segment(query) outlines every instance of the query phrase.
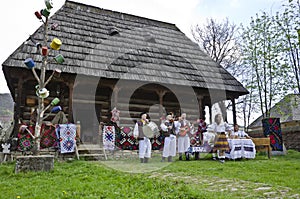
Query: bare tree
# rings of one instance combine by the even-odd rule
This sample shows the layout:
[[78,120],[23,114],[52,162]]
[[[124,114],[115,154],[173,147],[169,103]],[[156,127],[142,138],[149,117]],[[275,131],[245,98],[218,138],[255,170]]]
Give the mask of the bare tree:
[[[192,34],[196,42],[199,44],[200,48],[204,50],[210,57],[224,68],[230,72],[234,77],[238,71],[237,66],[240,60],[240,53],[238,45],[238,34],[239,28],[235,24],[231,24],[227,18],[222,22],[218,22],[211,18],[207,20],[206,24],[202,25],[197,24],[196,26],[192,28]],[[220,102],[219,105],[220,108],[225,120],[227,120],[227,118],[225,102]]]

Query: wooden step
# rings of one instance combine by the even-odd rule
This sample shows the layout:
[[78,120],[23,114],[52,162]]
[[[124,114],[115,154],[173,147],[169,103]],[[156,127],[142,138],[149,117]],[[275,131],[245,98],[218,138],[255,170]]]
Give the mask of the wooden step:
[[85,160],[89,161],[93,161],[106,160],[105,155],[106,154],[79,154],[79,158]]

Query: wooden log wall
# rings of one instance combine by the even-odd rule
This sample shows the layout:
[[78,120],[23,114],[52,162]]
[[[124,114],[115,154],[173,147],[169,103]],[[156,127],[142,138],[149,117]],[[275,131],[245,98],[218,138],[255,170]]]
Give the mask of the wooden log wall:
[[[23,92],[21,104],[20,109],[21,109],[21,113],[20,118],[24,121],[22,122],[28,123],[30,120],[31,115],[33,111],[38,105],[38,96],[36,95],[36,91],[35,87],[37,83],[33,79],[23,83]],[[57,105],[60,105],[68,118],[69,103],[68,105],[69,96],[68,89],[68,87],[62,82],[58,82],[54,81],[50,83],[45,87],[50,91],[49,97],[47,97],[44,101],[45,107],[50,104],[50,102],[56,97],[60,98],[60,103]],[[44,120],[46,121],[50,121],[54,118],[55,114],[56,113],[51,113],[51,107],[50,109],[46,111],[44,115],[51,114]]]
[[[165,115],[160,115],[160,106],[163,107],[164,113],[169,112],[173,112],[178,117],[181,113],[181,109],[180,104],[177,98],[171,91],[167,90],[163,97],[163,103],[164,104],[160,105],[159,96],[157,90],[157,85],[152,87],[151,89],[151,85],[146,87],[142,87],[136,90],[132,95],[129,100],[129,106],[128,103],[128,99],[123,96],[118,96],[116,107],[120,112],[120,126],[134,126],[135,121],[139,119],[142,112],[147,112],[150,114],[151,120],[160,125],[160,118]],[[108,122],[111,116],[110,112],[113,107],[114,99],[112,99],[112,90],[104,87],[100,87],[98,94],[95,99],[99,99],[95,103],[101,104],[101,110],[99,115],[98,113],[100,119],[99,122]],[[185,110],[188,116],[188,120],[195,121],[199,117],[199,113],[198,109],[195,109],[195,104],[191,105],[185,103]],[[129,114],[126,112],[129,107]]]

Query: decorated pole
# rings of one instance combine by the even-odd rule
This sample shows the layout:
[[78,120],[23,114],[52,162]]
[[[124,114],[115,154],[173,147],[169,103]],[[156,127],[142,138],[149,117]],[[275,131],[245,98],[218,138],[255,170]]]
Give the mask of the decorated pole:
[[[48,33],[49,29],[48,18],[50,14],[50,10],[54,7],[51,0],[44,0],[45,2],[46,8],[35,12],[35,16],[41,21],[43,22],[43,39],[42,44],[35,42],[32,37],[28,38],[34,43],[37,48],[37,52],[42,56],[42,62],[40,68],[40,75],[38,76],[35,69],[35,61],[31,58],[27,58],[24,63],[28,68],[32,70],[34,76],[38,83],[36,87],[36,94],[38,97],[38,105],[36,113],[37,115],[36,119],[34,140],[35,142],[34,154],[38,155],[40,152],[41,128],[44,120],[49,115],[44,116],[46,111],[50,108],[58,104],[60,99],[54,98],[49,105],[45,107],[45,100],[43,100],[49,96],[49,92],[46,87],[51,80],[53,76],[57,76],[62,72],[58,69],[54,70],[51,76],[46,80],[46,71],[49,64],[49,54],[51,50],[59,50],[62,44],[58,38],[54,38],[50,44],[50,50],[47,45],[48,39]],[[59,54],[52,59],[61,64],[64,60],[63,56]],[[52,30],[56,28],[51,27]]]

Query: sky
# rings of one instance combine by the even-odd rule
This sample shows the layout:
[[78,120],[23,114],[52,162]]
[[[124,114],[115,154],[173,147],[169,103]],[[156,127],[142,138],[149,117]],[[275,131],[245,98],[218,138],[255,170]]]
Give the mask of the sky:
[[[121,12],[158,20],[175,24],[179,29],[192,39],[191,32],[191,27],[196,25],[205,23],[208,18],[213,18],[222,21],[227,17],[231,23],[242,24],[246,26],[249,24],[251,17],[262,11],[270,12],[274,13],[281,8],[282,0],[184,0],[97,0],[72,0],[74,1],[95,6],[102,8]],[[1,65],[0,76],[0,93],[9,93],[2,70],[2,63],[32,34],[42,23],[35,17],[34,12],[45,8],[44,0],[10,0],[0,2],[1,39],[0,50],[0,61]],[[54,7],[51,11],[51,15],[55,13],[65,2],[65,0],[52,0]]]

